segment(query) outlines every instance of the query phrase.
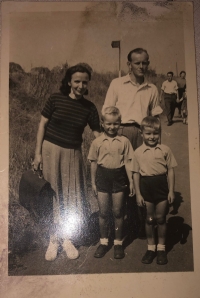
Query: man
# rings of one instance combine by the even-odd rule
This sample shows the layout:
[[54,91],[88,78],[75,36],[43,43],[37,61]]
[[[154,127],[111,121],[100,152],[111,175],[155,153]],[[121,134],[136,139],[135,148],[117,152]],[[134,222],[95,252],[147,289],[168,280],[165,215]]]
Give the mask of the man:
[[[183,96],[184,91],[185,93],[186,87],[186,81],[185,76],[186,78],[186,73],[185,71],[181,71],[180,73],[180,77],[178,78],[177,79],[178,91],[179,98],[180,100]],[[181,112],[182,101],[178,103],[177,102],[176,106],[178,109],[179,113],[179,117],[182,117]]]
[[[127,64],[130,72],[125,76],[113,80],[110,84],[102,110],[106,107],[111,106],[116,106],[120,110],[122,118],[121,128],[120,126],[119,134],[125,135],[130,141],[134,150],[140,146],[143,142],[140,130],[140,125],[144,117],[149,116],[155,116],[161,114],[162,110],[159,104],[159,99],[157,87],[153,84],[149,83],[145,80],[145,75],[148,69],[149,63],[149,56],[146,50],[141,48],[137,48],[129,52],[128,57],[127,55],[128,60]],[[144,238],[145,231],[142,208],[139,208],[140,225],[139,238]]]
[[164,99],[166,111],[167,121],[168,119],[168,124],[166,125],[171,126],[173,123],[173,118],[176,106],[176,100],[178,100],[179,99],[177,82],[174,80],[173,79],[173,71],[172,73],[171,71],[167,73],[167,80],[163,82],[161,89],[160,100],[160,102],[164,93]]
[[146,82],[144,76],[148,69],[149,61],[149,56],[146,50],[140,48],[136,48],[130,52],[127,56],[128,60],[127,64],[129,69],[129,73],[127,75],[120,78],[117,78],[112,81],[108,90],[104,104],[102,110],[106,107],[110,106],[114,106],[118,107],[122,115],[121,134],[127,136],[131,142],[134,150],[139,147],[143,143],[140,131],[140,124],[143,118],[150,115],[155,116],[161,114],[162,110],[159,105],[159,99],[157,87],[153,84]]

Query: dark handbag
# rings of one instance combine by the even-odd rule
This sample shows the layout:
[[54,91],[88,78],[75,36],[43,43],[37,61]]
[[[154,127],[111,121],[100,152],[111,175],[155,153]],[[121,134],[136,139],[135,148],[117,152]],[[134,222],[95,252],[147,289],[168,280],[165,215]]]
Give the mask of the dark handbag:
[[50,216],[52,215],[53,205],[53,195],[54,193],[49,182],[46,181],[41,174],[39,175],[38,171],[28,170],[24,172],[21,178],[19,186],[19,201],[21,205],[27,209],[34,218],[35,220],[39,220],[43,217]]

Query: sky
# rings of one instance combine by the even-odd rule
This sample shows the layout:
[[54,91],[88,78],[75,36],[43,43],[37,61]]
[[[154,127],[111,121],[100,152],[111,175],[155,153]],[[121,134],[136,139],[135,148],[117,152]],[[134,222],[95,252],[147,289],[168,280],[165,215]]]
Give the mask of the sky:
[[54,11],[46,12],[41,10],[40,12],[15,12],[10,14],[10,62],[14,62],[20,64],[25,71],[29,72],[31,68],[40,66],[47,67],[51,70],[54,66],[60,66],[66,62],[71,65],[81,62],[88,63],[97,72],[117,71],[119,63],[119,53],[118,49],[110,47],[113,40],[121,40],[121,66],[122,70],[127,71],[127,55],[129,51],[135,48],[140,47],[147,49],[150,56],[150,66],[158,73],[165,73],[169,71],[179,72],[185,69],[185,63],[183,22],[182,15],[177,3],[170,3],[166,6],[163,4],[159,5],[154,3],[136,2],[95,2],[83,5],[79,10],[69,11],[66,6],[66,11]]

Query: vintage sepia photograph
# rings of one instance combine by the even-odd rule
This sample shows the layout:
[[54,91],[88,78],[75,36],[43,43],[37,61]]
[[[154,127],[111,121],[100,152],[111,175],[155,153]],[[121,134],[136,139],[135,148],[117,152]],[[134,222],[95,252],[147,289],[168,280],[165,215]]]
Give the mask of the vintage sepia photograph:
[[9,149],[8,164],[8,194],[7,273],[9,277],[66,276],[99,275],[123,274],[123,278],[132,274],[149,273],[153,274],[176,273],[183,274],[195,272],[194,240],[193,230],[195,202],[197,196],[198,172],[195,164],[199,162],[198,121],[198,105],[196,77],[193,17],[193,3],[168,1],[150,2],[106,2],[96,2],[30,3],[9,7],[5,22],[9,27],[2,27],[7,34],[8,55],[7,82]]

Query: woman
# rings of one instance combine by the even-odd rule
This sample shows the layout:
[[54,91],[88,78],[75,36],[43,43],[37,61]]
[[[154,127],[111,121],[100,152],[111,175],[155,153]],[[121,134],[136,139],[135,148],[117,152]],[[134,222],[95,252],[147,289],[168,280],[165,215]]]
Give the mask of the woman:
[[78,64],[68,69],[64,78],[60,89],[61,93],[53,94],[47,101],[42,113],[37,135],[37,139],[34,162],[34,170],[42,169],[44,177],[50,184],[55,193],[53,200],[53,222],[50,229],[50,240],[48,248],[45,255],[45,260],[52,261],[56,259],[59,246],[61,244],[69,259],[74,259],[78,258],[79,254],[72,241],[85,225],[89,212],[88,204],[86,200],[86,187],[82,156],[81,152],[82,134],[87,123],[93,131],[95,137],[99,136],[100,129],[98,112],[94,104],[83,97],[87,90],[88,84],[91,78],[91,74],[89,70],[82,65]]
[[[183,96],[184,91],[185,93],[186,85],[186,81],[185,76],[186,78],[186,72],[184,71],[182,71],[180,72],[180,76],[177,80],[178,90],[179,98],[180,100]],[[178,109],[179,115],[179,117],[182,117],[181,113],[182,107],[182,101],[177,101],[177,104],[176,105]]]

